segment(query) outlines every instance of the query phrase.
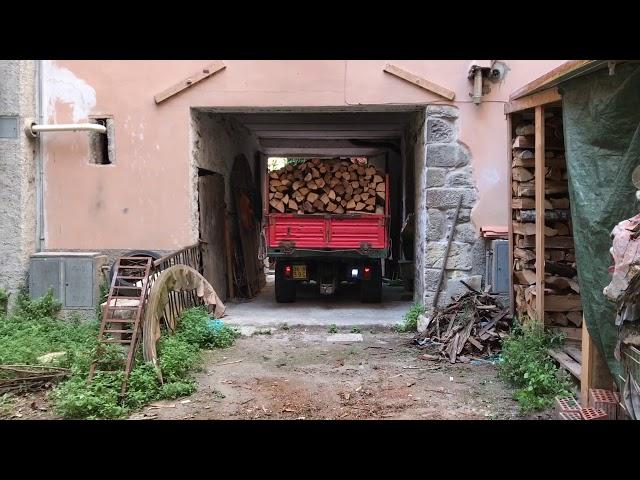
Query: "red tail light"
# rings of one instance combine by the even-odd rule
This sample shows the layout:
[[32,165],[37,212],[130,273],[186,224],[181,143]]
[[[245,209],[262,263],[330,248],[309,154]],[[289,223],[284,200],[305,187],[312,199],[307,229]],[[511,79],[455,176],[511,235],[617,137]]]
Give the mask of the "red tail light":
[[292,268],[290,265],[286,265],[284,268],[284,276],[288,278],[291,278],[292,274]]
[[371,270],[372,270],[370,266],[365,266],[363,270],[363,277],[366,281],[367,280],[371,278]]

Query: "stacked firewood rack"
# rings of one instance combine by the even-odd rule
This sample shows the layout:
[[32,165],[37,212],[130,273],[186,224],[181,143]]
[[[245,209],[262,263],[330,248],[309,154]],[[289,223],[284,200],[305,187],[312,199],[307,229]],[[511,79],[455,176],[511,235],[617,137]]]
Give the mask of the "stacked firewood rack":
[[541,106],[515,113],[511,117],[512,151],[511,160],[511,230],[513,281],[513,293],[515,312],[519,317],[539,320],[551,327],[558,327],[575,336],[577,332],[571,330],[582,326],[582,307],[576,265],[568,185],[568,178],[563,139],[562,112],[560,105]]

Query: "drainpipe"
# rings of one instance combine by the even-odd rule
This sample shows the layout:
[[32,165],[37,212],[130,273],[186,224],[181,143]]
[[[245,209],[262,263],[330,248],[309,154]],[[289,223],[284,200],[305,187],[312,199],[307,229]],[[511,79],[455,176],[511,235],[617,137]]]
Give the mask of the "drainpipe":
[[[44,221],[43,178],[43,168],[42,145],[41,141],[37,139],[36,144],[35,160],[36,166],[36,248],[38,252],[42,251],[44,247]],[[36,117],[38,122],[42,124],[44,115],[43,108],[43,95],[42,60],[36,60]]]
[[481,68],[476,68],[474,75],[474,88],[473,93],[472,100],[474,104],[479,105],[481,102],[483,94],[483,73]]
[[87,123],[71,124],[37,124],[34,122],[27,126],[26,129],[27,134],[36,137],[39,133],[44,132],[76,131],[89,131],[106,134],[106,126],[98,124]]

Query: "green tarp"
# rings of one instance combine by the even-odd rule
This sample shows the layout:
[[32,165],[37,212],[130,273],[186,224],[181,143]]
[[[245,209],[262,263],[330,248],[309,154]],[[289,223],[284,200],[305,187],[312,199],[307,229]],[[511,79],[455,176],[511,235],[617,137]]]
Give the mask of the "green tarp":
[[612,262],[609,250],[611,246],[610,232],[617,223],[637,214],[639,210],[635,195],[636,190],[631,181],[632,172],[640,163],[640,65],[634,64],[618,65],[613,76],[606,69],[567,81],[560,86],[563,108],[564,133],[577,266],[585,320],[592,339],[603,354],[617,382],[620,367],[613,354],[617,339],[617,328],[614,324],[615,306],[604,297],[602,290],[611,281],[608,269]]

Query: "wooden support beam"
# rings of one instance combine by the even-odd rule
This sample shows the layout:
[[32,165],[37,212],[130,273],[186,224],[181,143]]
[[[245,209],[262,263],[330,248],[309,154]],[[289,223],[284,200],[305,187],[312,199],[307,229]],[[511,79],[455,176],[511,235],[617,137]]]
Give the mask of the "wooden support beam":
[[510,101],[509,103],[505,104],[505,114],[507,114],[532,108],[561,101],[561,97],[556,86],[549,89],[515,100]]
[[443,97],[449,100],[453,100],[455,97],[455,92],[432,82],[422,77],[411,73],[391,64],[387,64],[383,70],[386,72],[433,93]]
[[[508,223],[509,255],[510,268],[512,268],[514,256],[514,240],[512,220],[513,216],[513,208],[512,193],[510,188],[507,188],[506,192],[509,212],[508,215],[509,222]],[[508,169],[508,181],[507,185],[511,185],[512,181],[512,171],[513,151],[511,147],[512,141],[512,119],[511,115],[507,115],[507,133]],[[511,271],[511,275],[509,277],[509,306],[510,316],[513,317],[515,310],[515,301],[513,275],[513,271]]]
[[177,94],[227,67],[220,61],[216,61],[190,76],[159,93],[154,97],[156,104],[158,104]]
[[585,322],[583,317],[581,332],[582,334],[581,357],[582,361],[581,366],[581,402],[584,406],[588,406],[589,389],[594,388],[599,388],[609,390],[613,388],[614,382],[606,362],[605,362],[590,336]]
[[544,326],[544,290],[545,286],[544,273],[544,262],[545,236],[544,232],[545,224],[545,217],[544,213],[545,209],[544,201],[545,197],[545,131],[544,106],[537,106],[535,110],[535,177],[536,233],[535,237],[536,247],[536,312],[537,320]]

